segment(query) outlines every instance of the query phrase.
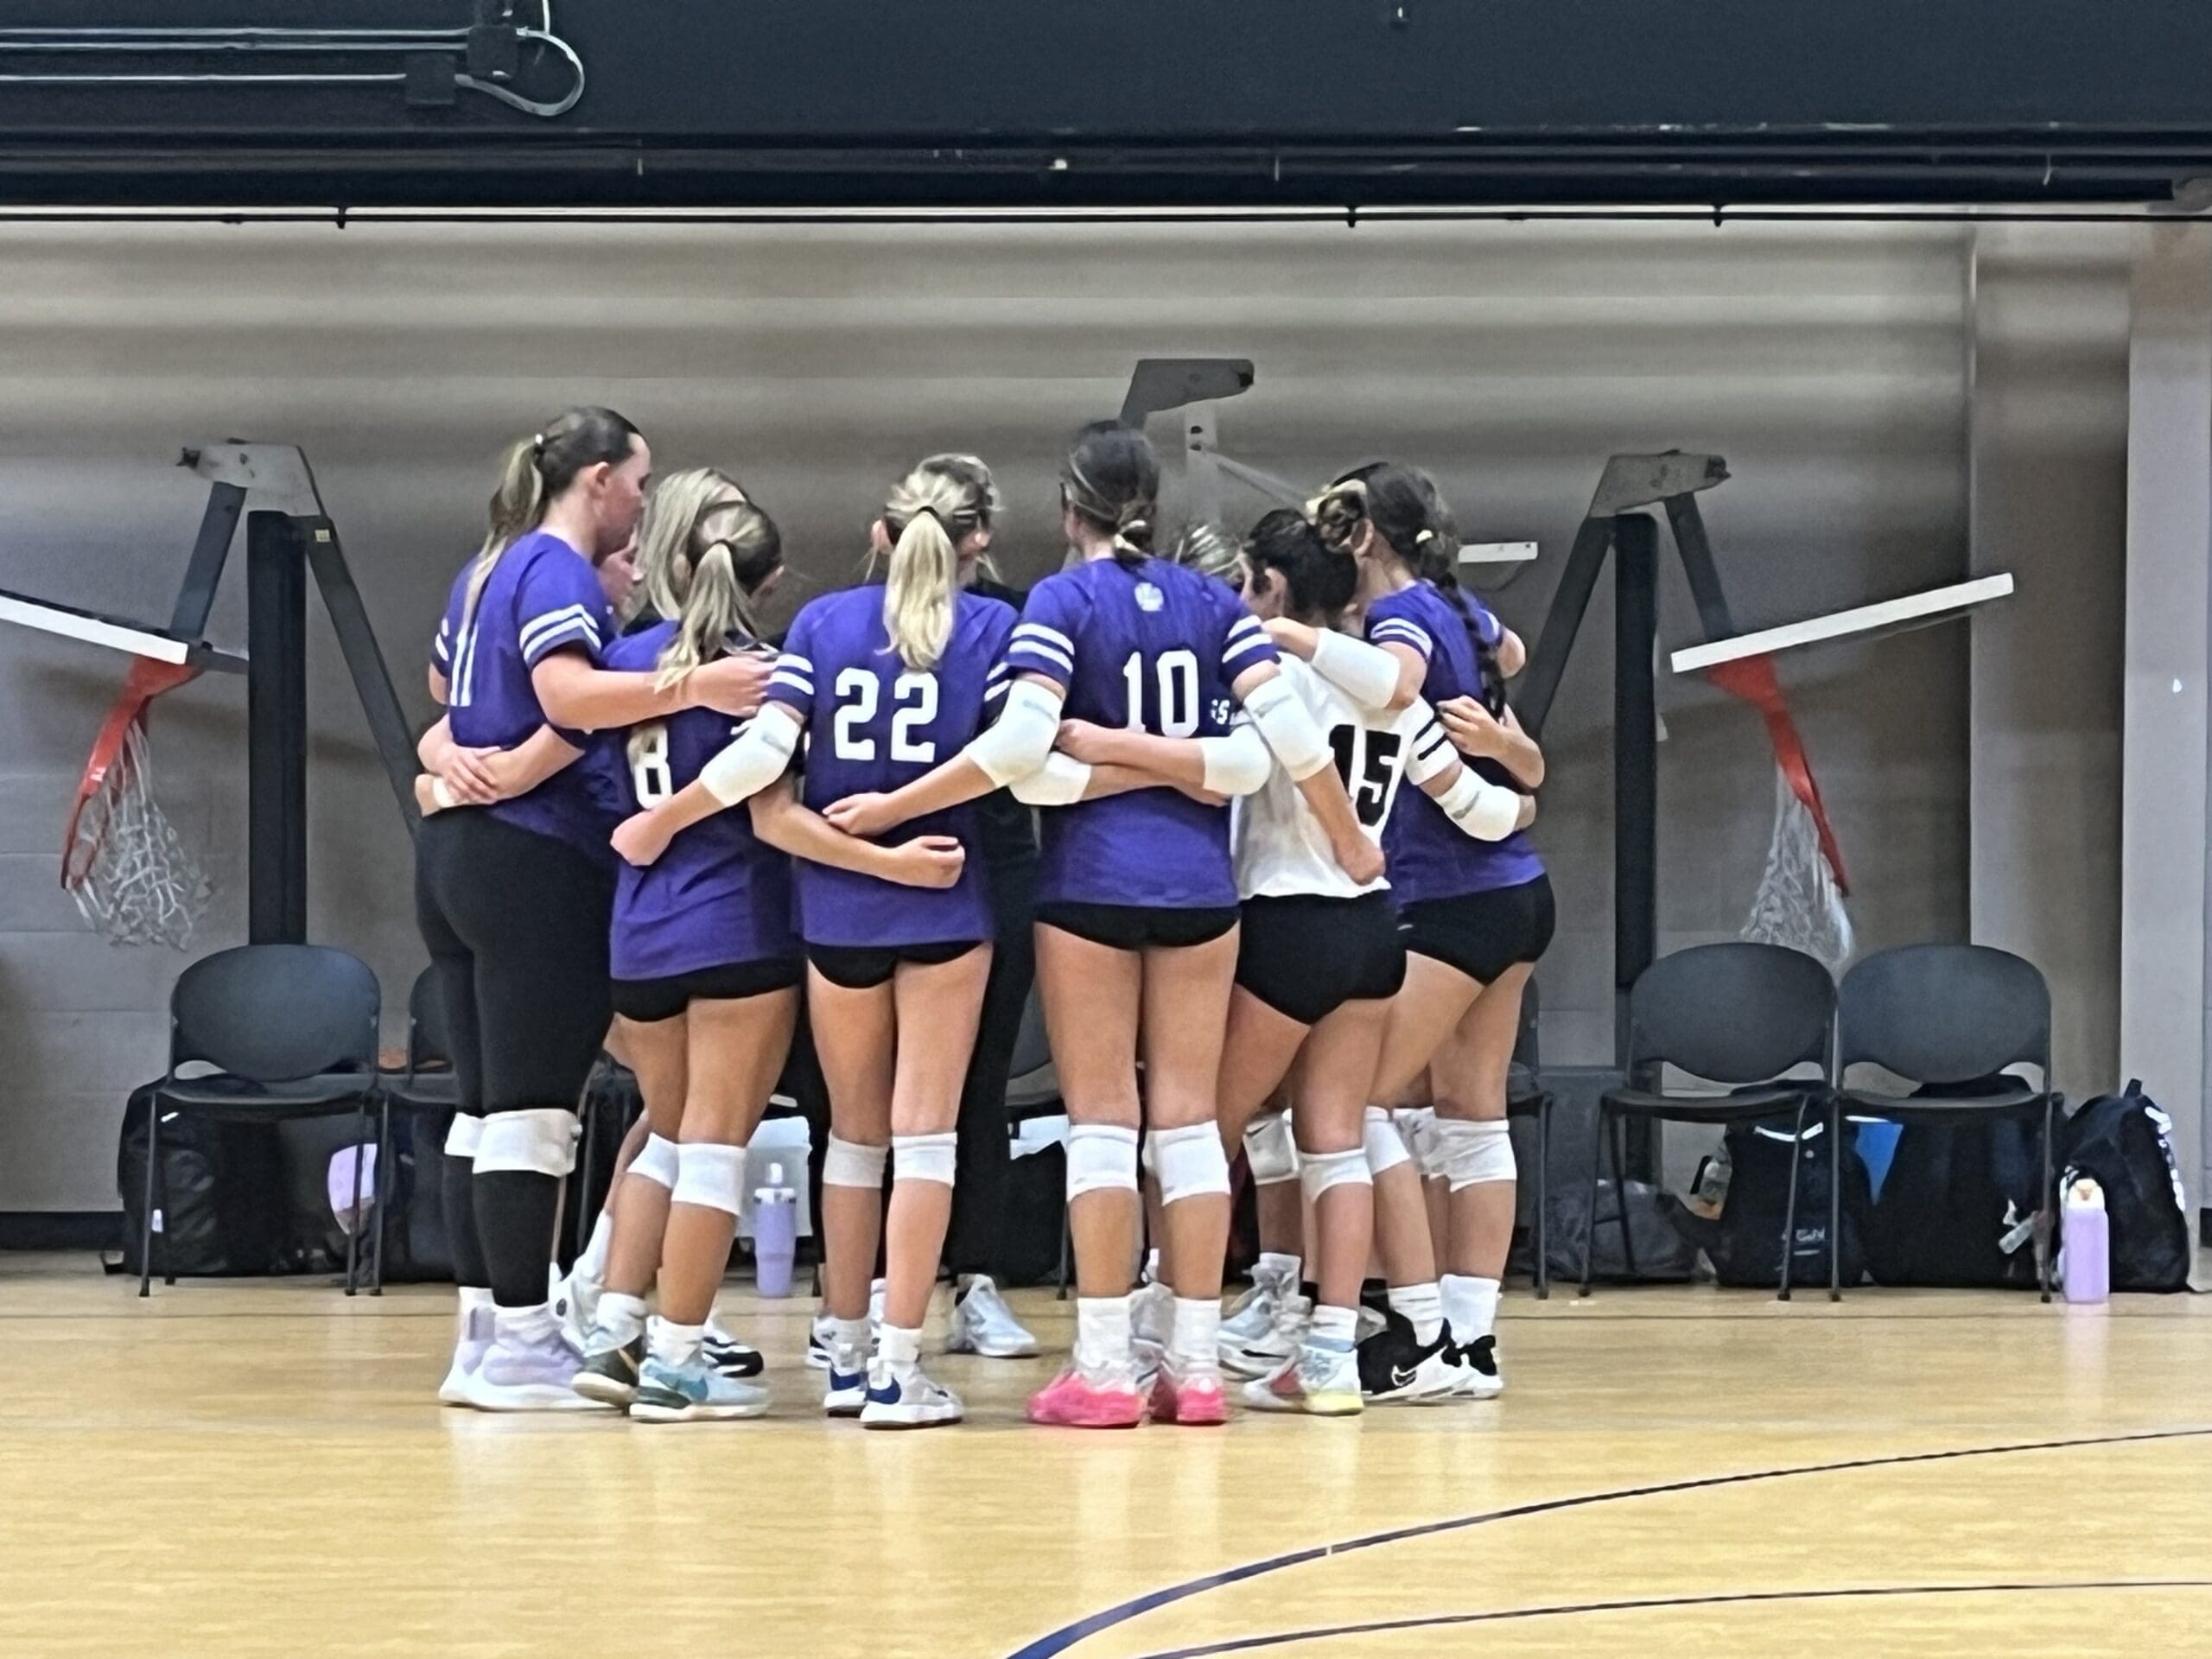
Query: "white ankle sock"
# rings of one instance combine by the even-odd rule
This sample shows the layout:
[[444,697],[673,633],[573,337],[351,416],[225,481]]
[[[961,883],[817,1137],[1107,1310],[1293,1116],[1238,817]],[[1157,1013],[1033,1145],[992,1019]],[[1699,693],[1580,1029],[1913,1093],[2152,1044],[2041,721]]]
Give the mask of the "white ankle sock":
[[1252,1275],[1255,1282],[1272,1282],[1279,1288],[1285,1287],[1295,1287],[1299,1279],[1300,1259],[1298,1255],[1272,1252],[1262,1252],[1255,1262]]
[[650,1357],[664,1364],[682,1365],[694,1359],[700,1354],[704,1338],[704,1325],[680,1325],[655,1315],[646,1325]]
[[613,1224],[611,1216],[603,1209],[594,1222],[588,1244],[575,1263],[574,1273],[595,1283],[603,1281],[612,1243]]
[[531,1306],[520,1307],[498,1307],[495,1311],[495,1332],[498,1338],[518,1342],[536,1341],[552,1335],[559,1329],[549,1302]]
[[1128,1296],[1077,1299],[1077,1329],[1074,1356],[1077,1367],[1090,1371],[1128,1368],[1132,1362],[1130,1313]]
[[1218,1367],[1219,1302],[1213,1299],[1189,1299],[1179,1297],[1174,1300],[1168,1355],[1176,1370],[1187,1376],[1194,1370],[1210,1373]]
[[1452,1329],[1453,1343],[1464,1346],[1493,1333],[1501,1287],[1497,1280],[1446,1274],[1439,1281],[1442,1304]]
[[831,1339],[833,1348],[855,1350],[865,1359],[870,1344],[871,1324],[868,1319],[848,1319],[833,1317]]
[[900,1328],[886,1324],[879,1331],[877,1356],[895,1376],[912,1370],[918,1364],[922,1332],[919,1328]]
[[610,1338],[619,1345],[629,1344],[645,1332],[647,1316],[647,1307],[644,1298],[609,1292],[602,1294],[596,1306],[595,1322],[599,1332]]
[[1425,1345],[1434,1341],[1441,1332],[1443,1322],[1442,1305],[1438,1285],[1433,1283],[1390,1287],[1388,1293],[1389,1306],[1412,1323],[1417,1340]]
[[1306,1341],[1338,1345],[1347,1350],[1353,1345],[1357,1330],[1357,1309],[1317,1304],[1311,1317],[1306,1335]]

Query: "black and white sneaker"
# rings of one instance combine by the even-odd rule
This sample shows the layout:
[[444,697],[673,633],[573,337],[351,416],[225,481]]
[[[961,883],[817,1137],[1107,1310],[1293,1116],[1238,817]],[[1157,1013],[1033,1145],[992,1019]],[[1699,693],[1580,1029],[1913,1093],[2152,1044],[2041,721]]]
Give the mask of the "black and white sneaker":
[[734,1379],[748,1379],[760,1375],[766,1362],[760,1351],[738,1338],[711,1316],[707,1323],[702,1345],[702,1355],[709,1368],[724,1376]]
[[1494,1335],[1483,1337],[1466,1345],[1451,1347],[1448,1357],[1456,1376],[1455,1393],[1461,1397],[1481,1399],[1494,1398],[1503,1391],[1503,1382],[1496,1359],[1496,1339]]
[[1442,1333],[1428,1344],[1419,1343],[1408,1322],[1393,1318],[1380,1332],[1357,1346],[1361,1391],[1370,1403],[1428,1403],[1448,1399],[1460,1389],[1462,1372],[1452,1362],[1448,1334]]

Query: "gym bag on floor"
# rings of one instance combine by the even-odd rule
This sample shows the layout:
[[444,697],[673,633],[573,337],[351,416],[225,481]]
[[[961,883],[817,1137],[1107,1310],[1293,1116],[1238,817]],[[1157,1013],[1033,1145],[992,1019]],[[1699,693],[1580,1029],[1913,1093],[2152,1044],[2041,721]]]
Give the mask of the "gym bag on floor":
[[2088,1176],[2102,1188],[2110,1234],[2110,1287],[2114,1291],[2173,1292],[2186,1289],[2190,1263],[2190,1231],[2184,1193],[2171,1151],[2170,1117],[2141,1092],[2140,1080],[2130,1082],[2121,1095],[2095,1096],[2068,1118],[2060,1134],[2063,1171],[2058,1185],[2063,1192],[2079,1176]]

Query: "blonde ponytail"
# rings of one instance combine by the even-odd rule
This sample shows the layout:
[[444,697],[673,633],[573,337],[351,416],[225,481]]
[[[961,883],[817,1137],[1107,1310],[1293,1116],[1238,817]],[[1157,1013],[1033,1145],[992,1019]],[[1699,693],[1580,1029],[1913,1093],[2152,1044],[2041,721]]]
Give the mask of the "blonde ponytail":
[[960,577],[958,541],[988,527],[997,506],[997,493],[988,468],[972,455],[938,455],[922,461],[893,492],[883,511],[884,527],[893,543],[887,569],[882,617],[892,649],[912,671],[928,671],[938,666],[950,640]]
[[664,689],[729,652],[732,635],[756,638],[759,631],[748,599],[783,563],[779,531],[763,509],[746,499],[734,479],[719,469],[702,468],[672,474],[656,486],[639,525],[639,571],[656,612],[677,626],[656,664],[656,683]]

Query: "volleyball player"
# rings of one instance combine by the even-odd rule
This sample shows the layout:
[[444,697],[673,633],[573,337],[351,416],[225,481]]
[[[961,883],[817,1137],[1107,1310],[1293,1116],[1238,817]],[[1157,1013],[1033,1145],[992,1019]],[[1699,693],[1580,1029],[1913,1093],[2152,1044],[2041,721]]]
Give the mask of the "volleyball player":
[[[1069,1110],[1068,1189],[1079,1288],[1074,1363],[1029,1403],[1033,1421],[1094,1427],[1135,1426],[1147,1410],[1136,1382],[1128,1295],[1137,1215],[1139,1103],[1135,1076],[1141,1029],[1150,1145],[1178,1276],[1171,1344],[1149,1400],[1157,1421],[1217,1424],[1226,1416],[1217,1352],[1221,1268],[1229,1219],[1228,1166],[1213,1120],[1213,1100],[1236,949],[1236,899],[1224,808],[1178,791],[1240,794],[1264,781],[1271,748],[1332,824],[1331,845],[1351,870],[1371,877],[1381,867],[1328,763],[1327,744],[1281,678],[1266,632],[1227,588],[1148,553],[1159,480],[1157,460],[1140,431],[1103,422],[1079,432],[1062,467],[1063,527],[1079,561],[1033,589],[1006,656],[1014,683],[997,724],[954,760],[895,793],[831,806],[830,821],[871,834],[1038,772],[1057,737],[1077,760],[1175,777],[1179,789],[1144,788],[1056,807],[1045,813],[1037,928],[1039,984],[1057,1068]],[[1246,768],[1255,746],[1230,729],[1239,701],[1261,734],[1256,781]]]
[[[1466,1393],[1486,1397],[1503,1389],[1495,1354],[1495,1314],[1514,1217],[1517,1176],[1506,1117],[1505,1086],[1524,985],[1554,930],[1553,894],[1541,861],[1520,830],[1491,842],[1470,839],[1437,802],[1414,793],[1389,817],[1385,838],[1408,955],[1405,984],[1393,1003],[1371,1102],[1386,1107],[1427,1069],[1435,1087],[1434,1147],[1451,1191],[1450,1253],[1440,1286],[1441,1326],[1421,1287],[1394,1287],[1394,1300],[1408,1324],[1387,1329],[1363,1349],[1363,1376],[1373,1396],[1446,1340]],[[1456,582],[1458,528],[1431,479],[1412,468],[1377,462],[1344,475],[1315,505],[1324,537],[1359,559],[1367,639],[1395,658],[1398,673],[1387,705],[1406,707],[1417,697],[1465,713],[1467,699],[1483,709],[1491,750],[1471,764],[1489,781],[1527,791],[1542,782],[1542,757],[1505,704],[1503,680],[1517,645],[1487,609],[1470,601]]]
[[[578,1361],[547,1306],[548,1270],[561,1187],[573,1157],[575,1106],[608,1024],[607,929],[615,880],[606,842],[613,809],[613,780],[588,754],[509,800],[427,817],[417,841],[417,912],[447,1011],[461,1106],[448,1137],[443,1185],[464,1313],[454,1361],[440,1397],[494,1410],[565,1409],[585,1404],[569,1387]],[[766,675],[761,665],[730,658],[664,685],[652,673],[607,671],[598,663],[612,620],[591,561],[626,543],[637,523],[652,458],[635,427],[612,410],[583,408],[566,413],[505,455],[484,546],[454,581],[435,657],[454,744],[463,749],[515,747],[550,724],[585,748],[584,734],[706,705],[734,714],[754,706]]]

